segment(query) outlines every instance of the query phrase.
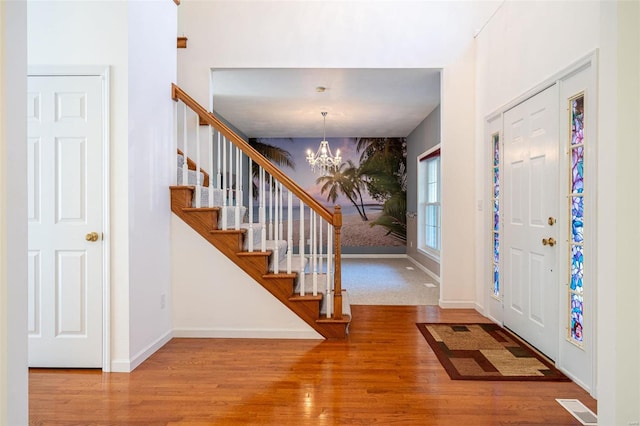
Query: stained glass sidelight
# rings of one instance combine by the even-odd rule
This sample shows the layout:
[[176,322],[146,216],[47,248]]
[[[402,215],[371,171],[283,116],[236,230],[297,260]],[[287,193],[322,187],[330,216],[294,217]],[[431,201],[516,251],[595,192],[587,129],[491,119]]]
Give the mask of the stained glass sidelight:
[[500,153],[499,134],[497,133],[491,136],[492,142],[493,157],[492,174],[492,179],[493,223],[492,241],[493,249],[493,296],[499,299],[500,295],[499,257],[499,219],[500,215],[499,204],[499,194],[500,192],[499,177]]
[[584,93],[570,99],[570,116],[571,132],[569,145],[570,155],[569,214],[570,225],[569,230],[569,287],[569,340],[579,346],[583,344],[584,337],[583,330],[584,324],[583,320],[584,310],[584,246],[584,155],[585,151],[584,128]]
[[583,242],[583,228],[584,198],[581,196],[575,196],[571,198],[571,232],[572,240],[576,242]]
[[583,262],[584,264],[583,247],[575,245],[571,247],[572,254],[571,259],[571,273],[570,287],[572,292],[581,293],[583,292]]
[[572,148],[571,164],[572,172],[572,192],[577,193],[583,193],[583,177],[584,169],[583,171],[584,150],[584,146],[577,146]]

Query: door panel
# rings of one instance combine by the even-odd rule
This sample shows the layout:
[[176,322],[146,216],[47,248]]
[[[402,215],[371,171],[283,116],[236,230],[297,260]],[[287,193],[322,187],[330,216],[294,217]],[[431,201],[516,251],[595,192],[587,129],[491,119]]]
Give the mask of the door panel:
[[556,254],[555,246],[541,244],[544,239],[559,239],[555,229],[548,224],[548,217],[557,217],[558,207],[558,126],[557,87],[554,85],[504,113],[504,193],[506,198],[504,213],[504,237],[505,251],[510,254],[503,264],[507,279],[504,283],[504,324],[554,360],[558,350],[558,304]]
[[103,246],[101,238],[95,242],[86,241],[85,236],[91,232],[102,233],[103,215],[103,121],[102,79],[96,76],[30,76],[28,99],[28,171],[29,271],[28,291],[29,365],[33,367],[60,367],[93,368],[102,366],[102,338]]

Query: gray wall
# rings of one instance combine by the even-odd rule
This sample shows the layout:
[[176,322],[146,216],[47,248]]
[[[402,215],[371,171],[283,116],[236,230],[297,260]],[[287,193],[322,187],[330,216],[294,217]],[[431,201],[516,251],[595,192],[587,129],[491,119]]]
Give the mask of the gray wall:
[[417,211],[417,191],[418,187],[417,176],[417,157],[424,152],[440,143],[441,125],[441,110],[439,105],[423,121],[407,138],[407,246],[406,251],[409,256],[425,267],[436,276],[440,276],[440,262],[426,255],[417,250],[417,218],[415,214]]

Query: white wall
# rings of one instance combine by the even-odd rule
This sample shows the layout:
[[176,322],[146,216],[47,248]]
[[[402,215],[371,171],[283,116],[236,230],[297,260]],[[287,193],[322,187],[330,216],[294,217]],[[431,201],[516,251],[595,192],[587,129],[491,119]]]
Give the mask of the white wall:
[[109,65],[111,70],[110,93],[110,147],[111,295],[111,368],[115,371],[129,371],[161,344],[170,333],[170,311],[160,308],[160,295],[164,293],[169,300],[169,233],[170,213],[168,199],[169,172],[173,163],[172,128],[172,103],[170,99],[170,84],[175,78],[175,59],[176,5],[169,0],[131,1],[30,1],[28,11],[28,65]]
[[[475,117],[478,152],[482,154],[485,141],[483,130],[486,115],[519,96],[590,52],[599,49],[598,89],[599,103],[598,113],[597,238],[597,344],[597,387],[599,424],[614,425],[639,423],[640,379],[637,361],[640,357],[638,330],[640,324],[637,308],[638,298],[639,257],[637,219],[639,215],[638,199],[629,194],[638,194],[639,175],[637,170],[638,154],[637,142],[638,126],[638,4],[634,2],[557,1],[553,2],[506,2],[477,39],[477,112]],[[488,276],[486,268],[479,276],[479,285],[483,286],[482,295],[486,293]],[[478,271],[482,270],[487,262],[483,252],[479,252],[476,259]],[[626,32],[636,41],[619,44],[620,38]],[[486,241],[487,236],[479,226],[476,241]],[[477,173],[478,182],[488,178],[483,167]],[[486,196],[484,189],[478,188],[476,195],[480,201]]]
[[[600,140],[602,145],[616,144],[614,169],[600,169],[603,174],[614,170],[616,187],[615,206],[610,210],[615,212],[616,218],[612,226],[604,226],[602,232],[609,232],[615,227],[616,262],[607,266],[602,273],[615,271],[615,279],[612,284],[609,276],[602,277],[602,292],[614,292],[616,300],[613,306],[598,304],[604,313],[600,315],[604,334],[612,333],[614,341],[612,346],[602,347],[599,353],[606,357],[613,357],[613,375],[610,364],[598,363],[602,368],[599,378],[608,375],[614,376],[614,396],[602,394],[600,400],[608,404],[603,419],[610,419],[617,424],[640,424],[640,321],[640,313],[638,309],[640,298],[640,249],[638,245],[640,238],[640,199],[639,195],[640,173],[638,166],[640,155],[638,136],[640,132],[640,2],[620,2],[617,11],[617,45],[601,44],[603,50],[615,49],[616,59],[605,72],[616,72],[612,79],[603,80],[609,76],[605,73],[600,90],[615,90],[616,100],[605,123],[601,123]],[[610,25],[616,22],[612,17],[601,25]],[[606,103],[600,108],[609,108]]]
[[26,167],[26,149],[24,143],[26,139],[26,93],[27,89],[26,74],[27,58],[26,29],[26,2],[22,1],[0,2],[0,425],[24,425],[28,423],[27,317],[26,310],[27,296],[26,292],[27,270],[27,242],[25,236],[27,232]]
[[173,129],[173,102],[170,97],[171,83],[176,82],[176,53],[177,7],[171,0],[155,1],[129,1],[128,6],[128,166],[129,210],[129,307],[130,329],[129,341],[132,367],[142,361],[170,337],[171,324],[170,301],[170,220],[171,216],[168,187],[173,183],[172,178],[176,156]]
[[172,214],[172,304],[174,335],[178,337],[216,337],[324,339],[319,334],[251,278],[234,263],[179,218]]
[[474,66],[473,33],[495,9],[497,2],[415,2],[405,1],[383,2],[363,2],[341,1],[330,2],[242,1],[189,1],[180,5],[178,33],[188,38],[188,48],[178,51],[178,84],[203,105],[208,105],[210,69],[231,67],[264,68],[350,68],[443,68],[442,127],[443,182],[448,182],[442,190],[450,195],[443,196],[443,250],[441,266],[442,305],[474,307],[474,246],[466,237],[475,233],[475,224],[466,218],[475,205],[473,184],[474,174],[474,140],[473,125],[459,126],[459,118],[474,116]]
[[109,65],[111,70],[110,93],[110,145],[111,175],[110,188],[111,210],[110,214],[111,230],[110,240],[111,244],[111,350],[112,362],[120,362],[129,358],[129,304],[128,297],[129,287],[128,186],[128,110],[127,3],[123,1],[76,2],[72,1],[28,1],[28,65]]

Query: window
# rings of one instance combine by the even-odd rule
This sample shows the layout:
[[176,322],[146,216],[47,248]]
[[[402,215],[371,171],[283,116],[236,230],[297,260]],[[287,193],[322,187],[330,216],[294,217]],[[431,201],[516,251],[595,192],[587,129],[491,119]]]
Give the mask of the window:
[[567,254],[569,266],[569,319],[569,341],[581,347],[584,342],[583,338],[584,290],[583,286],[584,270],[584,197],[590,195],[584,193],[584,152],[585,148],[584,129],[584,92],[569,100],[570,126],[569,144],[570,155],[569,179],[568,216],[570,221],[569,226],[569,250]]
[[440,166],[440,149],[438,145],[418,157],[418,248],[421,250],[434,257],[439,258],[441,243],[441,229],[440,225],[441,211]]
[[500,183],[499,178],[500,156],[500,142],[499,133],[494,133],[491,138],[493,162],[491,167],[492,183],[492,194],[491,198],[493,211],[491,220],[493,253],[492,267],[493,271],[493,297],[500,299],[500,282],[499,259],[500,240],[499,235],[499,224],[500,212],[499,203]]

